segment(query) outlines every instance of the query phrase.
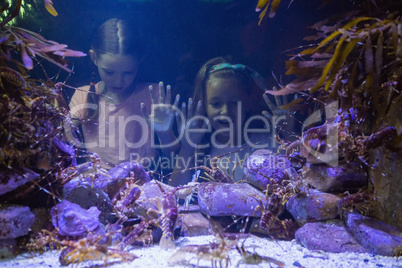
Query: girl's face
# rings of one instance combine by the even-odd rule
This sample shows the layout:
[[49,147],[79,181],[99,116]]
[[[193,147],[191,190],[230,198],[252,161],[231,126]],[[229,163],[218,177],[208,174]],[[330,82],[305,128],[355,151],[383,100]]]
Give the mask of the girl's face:
[[96,55],[96,58],[91,56],[95,64],[98,68],[99,73],[101,78],[105,85],[103,94],[118,95],[123,95],[129,90],[133,83],[137,75],[139,64],[139,62],[135,56],[129,55],[123,55],[113,54],[105,53],[107,54]]
[[[236,133],[242,130],[242,124],[244,124],[246,109],[242,103],[244,103],[247,97],[245,88],[239,81],[233,78],[212,78],[207,81],[206,88],[206,111],[212,127],[216,131],[222,129],[222,130],[217,137],[225,138],[226,140],[230,137],[237,138],[240,133]],[[230,131],[223,131],[223,129],[230,129]],[[235,133],[230,133],[231,131]]]

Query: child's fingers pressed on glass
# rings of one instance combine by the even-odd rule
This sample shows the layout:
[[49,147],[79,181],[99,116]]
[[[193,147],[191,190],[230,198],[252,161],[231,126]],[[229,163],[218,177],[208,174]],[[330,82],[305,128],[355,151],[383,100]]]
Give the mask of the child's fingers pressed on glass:
[[156,93],[156,89],[155,91],[152,85],[150,85],[149,88],[149,90],[151,98],[152,104],[154,104],[158,103],[157,95]]
[[165,93],[164,86],[163,82],[159,82],[159,103],[164,103],[165,101]]

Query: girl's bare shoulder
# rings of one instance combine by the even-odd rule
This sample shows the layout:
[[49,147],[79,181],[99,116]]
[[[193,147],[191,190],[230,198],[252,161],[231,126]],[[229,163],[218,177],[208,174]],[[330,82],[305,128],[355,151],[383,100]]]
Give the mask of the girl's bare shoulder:
[[90,87],[89,85],[85,85],[87,86],[78,87],[71,98],[69,105],[70,109],[70,114],[71,112],[72,117],[79,118],[84,118],[84,116],[83,109],[88,100],[88,94]]
[[72,100],[76,99],[77,100],[81,99],[87,96],[90,88],[90,85],[85,85],[87,86],[83,86],[76,88],[76,89],[72,97]]

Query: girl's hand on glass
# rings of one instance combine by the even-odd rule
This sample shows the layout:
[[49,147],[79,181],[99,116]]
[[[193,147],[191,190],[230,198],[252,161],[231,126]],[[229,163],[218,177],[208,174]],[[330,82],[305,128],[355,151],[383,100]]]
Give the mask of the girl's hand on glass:
[[188,101],[188,106],[184,101],[182,104],[180,113],[176,113],[176,120],[178,128],[178,132],[181,138],[181,144],[185,146],[190,146],[195,148],[200,142],[207,131],[211,131],[211,126],[210,126],[208,118],[204,116],[203,108],[201,100],[198,102],[194,113],[193,101],[191,97]]
[[[275,103],[270,100],[268,94],[264,93],[263,96],[264,100],[268,107],[269,112],[265,110],[262,112],[265,117],[269,119],[273,117],[279,117],[288,114],[288,110],[282,109],[280,109],[280,107],[287,104],[287,101],[286,96],[275,96]],[[274,89],[275,91],[275,86]]]
[[161,134],[168,133],[172,132],[173,125],[175,118],[175,113],[179,112],[178,106],[180,95],[177,95],[172,106],[171,101],[171,86],[169,85],[166,86],[166,95],[163,82],[159,82],[159,91],[155,90],[152,85],[149,88],[152,103],[151,110],[151,114],[148,114],[146,107],[144,103],[141,104],[141,110],[144,117],[147,121],[153,128],[156,133]]

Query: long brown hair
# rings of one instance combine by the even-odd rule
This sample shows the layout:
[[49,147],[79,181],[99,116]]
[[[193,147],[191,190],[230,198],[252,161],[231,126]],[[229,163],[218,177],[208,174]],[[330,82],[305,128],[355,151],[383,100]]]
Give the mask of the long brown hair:
[[[128,55],[134,56],[140,61],[142,60],[146,51],[146,47],[143,36],[139,30],[126,22],[126,21],[115,18],[112,18],[103,23],[98,29],[93,38],[91,48],[95,53],[99,58],[99,56],[107,53],[111,54]],[[91,76],[91,80],[88,98],[88,104],[99,104],[99,96],[96,92],[95,86],[96,82],[94,81],[96,77],[95,73],[97,69],[93,62],[93,73]],[[91,120],[98,118],[98,109],[89,109],[87,117]]]

